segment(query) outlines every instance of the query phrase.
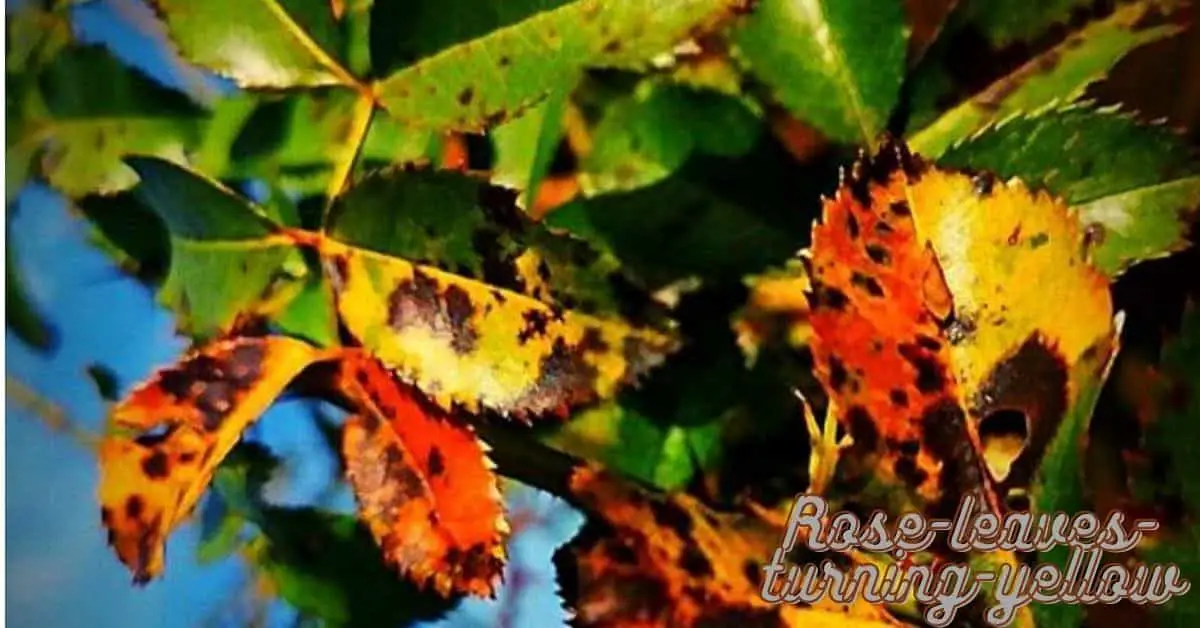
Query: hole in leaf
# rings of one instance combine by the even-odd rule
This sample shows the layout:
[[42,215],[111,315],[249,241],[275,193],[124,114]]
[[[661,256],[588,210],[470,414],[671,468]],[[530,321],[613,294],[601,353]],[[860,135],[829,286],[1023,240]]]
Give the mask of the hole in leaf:
[[979,433],[985,462],[995,481],[1002,481],[1007,478],[1013,463],[1025,448],[1029,433],[1028,419],[1024,412],[1011,409],[1000,409],[987,414],[979,423]]

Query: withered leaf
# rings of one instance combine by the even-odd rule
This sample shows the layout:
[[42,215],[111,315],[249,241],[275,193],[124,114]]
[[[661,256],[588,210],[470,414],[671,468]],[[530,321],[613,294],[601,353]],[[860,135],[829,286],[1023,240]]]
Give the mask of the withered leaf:
[[358,407],[359,413],[349,418],[344,428],[342,448],[349,480],[357,496],[360,513],[388,560],[418,584],[429,585],[440,594],[463,593],[479,596],[493,595],[505,561],[504,544],[508,529],[493,467],[470,425],[423,398],[419,392],[401,382],[377,360],[361,352],[348,352],[343,361],[342,389]]
[[728,625],[772,627],[838,625],[886,626],[899,624],[885,609],[860,601],[845,607],[826,598],[810,606],[767,603],[761,597],[763,569],[782,537],[783,529],[754,515],[714,512],[687,494],[652,494],[595,467],[581,466],[575,469],[569,484],[571,498],[592,515],[580,534],[554,556],[563,596],[575,613],[575,626],[690,627]]
[[285,337],[223,339],[191,352],[174,365],[160,370],[115,406],[110,421],[115,429],[101,441],[99,453],[101,515],[112,545],[121,561],[133,572],[135,582],[143,584],[163,572],[165,539],[191,512],[209,484],[217,466],[239,440],[244,430],[260,417],[298,373],[321,356],[311,345]]

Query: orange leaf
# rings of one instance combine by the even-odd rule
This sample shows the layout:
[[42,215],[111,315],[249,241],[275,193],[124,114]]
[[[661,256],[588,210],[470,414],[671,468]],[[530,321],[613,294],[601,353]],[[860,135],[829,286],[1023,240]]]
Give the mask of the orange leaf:
[[401,382],[378,361],[361,353],[350,353],[343,362],[343,390],[359,407],[360,413],[348,419],[344,429],[342,449],[349,480],[358,498],[360,514],[392,563],[418,583],[429,584],[444,597],[454,592],[491,597],[504,566],[504,541],[508,531],[493,466],[469,425],[425,399],[411,387]]
[[922,504],[953,510],[960,496],[969,491],[993,504],[987,472],[978,455],[979,441],[958,398],[948,342],[941,332],[953,305],[938,260],[916,230],[908,197],[909,181],[936,174],[903,147],[886,143],[874,160],[862,155],[832,199],[825,200],[822,222],[814,227],[810,254],[812,347],[817,374],[853,443],[847,463],[862,465],[852,473],[877,477],[887,486],[908,486]]
[[104,437],[99,450],[102,520],[109,532],[109,540],[121,561],[133,571],[136,583],[145,583],[162,572],[165,538],[193,509],[210,482],[215,469],[240,438],[243,431],[267,409],[297,374],[319,357],[318,351],[303,342],[283,337],[223,339],[192,352],[175,365],[161,370],[114,408],[111,421],[121,432]]
[[[783,535],[783,528],[753,515],[716,513],[687,494],[664,495],[649,493],[596,468],[580,466],[570,478],[571,497],[591,515],[582,532],[555,555],[563,596],[576,615],[573,626],[636,626],[646,628],[728,625],[769,626],[898,625],[885,609],[860,601],[845,607],[826,598],[809,606],[768,603],[761,598],[763,565],[769,562]],[[854,560],[847,555],[821,556]]]

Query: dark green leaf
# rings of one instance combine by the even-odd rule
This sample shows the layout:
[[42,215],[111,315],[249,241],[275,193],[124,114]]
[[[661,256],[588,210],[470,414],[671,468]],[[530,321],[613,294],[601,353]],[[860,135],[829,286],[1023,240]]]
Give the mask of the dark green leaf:
[[890,113],[897,100],[905,66],[907,35],[905,16],[900,0],[761,0],[754,12],[734,33],[732,38],[736,53],[747,65],[751,73],[769,87],[777,99],[798,118],[815,126],[833,139],[854,144],[873,144],[885,126]]
[[609,104],[591,134],[592,148],[580,165],[581,187],[589,194],[614,190],[628,190],[658,182],[682,166],[694,151],[721,156],[738,157],[747,153],[755,146],[762,132],[762,125],[745,103],[718,92],[662,83],[645,82],[630,94]]
[[6,244],[6,294],[7,326],[19,338],[30,347],[42,352],[52,352],[58,347],[58,331],[48,323],[34,305],[18,268],[15,250],[11,244]]
[[1163,126],[1142,124],[1132,117],[1115,111],[1084,106],[1055,110],[1042,115],[1016,118],[990,129],[948,151],[941,161],[948,165],[991,170],[1006,178],[1016,176],[1031,184],[1049,189],[1077,208],[1084,223],[1099,225],[1092,260],[1106,272],[1115,276],[1137,261],[1159,257],[1186,246],[1191,213],[1200,207],[1200,164],[1179,134]]
[[1081,97],[1089,85],[1103,78],[1116,63],[1133,49],[1179,32],[1179,27],[1173,25],[1147,26],[1144,21],[1152,11],[1147,1],[1120,6],[1111,16],[1091,23],[1070,35],[1061,44],[1042,53],[1007,76],[996,81],[979,93],[951,109],[908,139],[912,150],[930,158],[938,158],[949,148],[989,125],[1019,113],[1035,113],[1048,107],[1068,103]]
[[92,381],[98,393],[103,400],[107,402],[116,402],[120,397],[120,383],[115,373],[108,367],[99,363],[92,363],[87,366],[86,371],[88,376]]
[[347,243],[429,265],[595,315],[622,313],[637,319],[650,315],[651,305],[623,275],[615,259],[592,250],[587,244],[571,236],[557,234],[532,221],[516,204],[516,192],[490,184],[478,178],[450,171],[392,169],[361,180],[338,201],[331,215],[330,235]]
[[127,272],[152,285],[158,285],[166,276],[170,261],[170,241],[166,227],[160,217],[145,204],[131,190],[113,195],[89,195],[77,201],[76,206],[91,223],[94,229],[92,240],[100,249],[108,254]]
[[694,275],[708,282],[740,282],[742,276],[782,262],[802,246],[811,228],[811,222],[819,206],[819,196],[825,183],[836,180],[836,173],[797,169],[777,145],[760,143],[759,148],[747,158],[695,157],[674,175],[645,188],[574,201],[552,212],[546,219],[547,225],[566,229],[602,249],[611,251],[629,271],[655,290]]
[[1034,39],[1055,24],[1067,24],[1074,12],[1086,10],[1095,4],[1094,0],[1044,0],[1037,2],[1013,3],[1000,0],[965,2],[958,19],[962,25],[969,25],[979,32],[994,47],[1003,47],[1016,41]]

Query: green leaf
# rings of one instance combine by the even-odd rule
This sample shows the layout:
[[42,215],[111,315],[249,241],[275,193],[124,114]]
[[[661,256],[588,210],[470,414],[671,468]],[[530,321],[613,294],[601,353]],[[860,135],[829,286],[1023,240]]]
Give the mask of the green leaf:
[[182,55],[196,64],[233,79],[241,86],[278,88],[334,85],[355,86],[357,82],[341,64],[336,55],[342,46],[342,34],[333,17],[328,0],[220,0],[198,3],[175,0],[155,0],[155,6]]
[[492,180],[501,185],[522,190],[519,201],[523,207],[531,207],[541,181],[549,170],[560,142],[565,131],[563,121],[565,107],[569,99],[569,90],[560,88],[553,90],[549,98],[515,119],[497,127],[490,133],[496,148],[496,158],[492,171]]
[[1033,114],[1052,106],[1071,102],[1082,96],[1089,85],[1103,78],[1118,61],[1133,49],[1179,32],[1180,28],[1174,25],[1144,26],[1144,20],[1152,11],[1146,1],[1120,6],[1111,16],[1091,23],[1069,36],[1059,45],[1037,56],[1007,76],[996,81],[979,93],[946,112],[926,127],[910,137],[909,144],[913,151],[934,159],[939,158],[947,149],[991,124],[1022,112]]
[[1084,224],[1094,224],[1093,263],[1114,277],[1136,262],[1169,254],[1186,246],[1191,213],[1200,207],[1200,164],[1181,136],[1161,124],[1144,124],[1114,109],[1074,106],[1047,112],[1041,115],[1018,117],[997,125],[950,149],[940,161],[946,165],[990,170],[1005,178],[1018,177],[1035,186],[1044,187],[1076,207]]
[[271,581],[281,598],[305,616],[320,619],[325,626],[390,626],[437,619],[458,603],[458,598],[441,599],[402,579],[394,568],[384,563],[381,552],[371,536],[354,516],[324,512],[310,508],[263,507],[259,520],[262,537],[251,548],[250,556],[257,570]]
[[338,345],[337,320],[334,304],[332,289],[321,273],[315,260],[309,260],[307,280],[293,285],[298,291],[272,319],[281,331],[289,335],[302,338],[322,347]]
[[625,97],[610,103],[591,133],[592,148],[580,165],[581,186],[588,195],[615,190],[628,190],[653,184],[679,169],[694,152],[731,157],[737,157],[750,152],[758,141],[763,127],[752,111],[741,101],[718,92],[662,83],[645,82]]
[[[1115,321],[1111,348],[1088,354],[1070,369],[1069,384],[1070,389],[1079,391],[1075,401],[1068,409],[1043,455],[1030,488],[1031,506],[1034,512],[1048,513],[1059,512],[1075,513],[1086,509],[1084,480],[1083,476],[1086,438],[1096,405],[1119,349],[1119,339],[1125,317],[1119,313]],[[1039,626],[1076,626],[1082,623],[1083,609],[1077,605],[1055,604],[1034,604],[1033,612]],[[1065,570],[1071,549],[1065,545],[1059,545],[1039,555],[1039,562],[1053,564]]]
[[6,294],[7,326],[19,339],[30,347],[40,352],[46,353],[54,351],[58,345],[58,331],[47,322],[33,303],[18,267],[15,249],[9,242],[6,246]]
[[159,292],[159,301],[180,315],[179,325],[184,332],[197,337],[208,337],[228,329],[240,314],[265,313],[284,304],[271,302],[271,296],[303,275],[305,268],[299,250],[287,240],[273,236],[275,225],[250,204],[227,189],[195,172],[158,158],[136,157],[127,160],[142,179],[136,191],[140,198],[160,216],[170,233],[171,261],[167,277]]
[[783,150],[773,145],[738,160],[697,155],[671,176],[652,185],[631,191],[578,199],[551,212],[544,221],[549,226],[566,230],[615,255],[630,272],[655,290],[692,276],[708,282],[740,282],[742,276],[782,262],[799,249],[811,228],[811,221],[819,206],[820,184],[836,177],[836,173],[795,169]]
[[479,131],[525,111],[547,97],[554,90],[570,87],[586,67],[649,67],[652,57],[669,52],[680,41],[703,34],[740,5],[740,0],[681,0],[665,4],[628,3],[601,3],[596,0],[580,0],[536,13],[516,23],[484,34],[468,29],[475,37],[425,57],[383,79],[375,88],[380,100],[392,115],[408,124],[426,128],[462,131]]
[[615,257],[598,253],[578,238],[553,232],[533,221],[516,205],[516,192],[489,184],[486,180],[451,171],[390,169],[361,180],[340,199],[332,211],[329,232],[332,237],[349,244],[436,267],[498,287],[523,293],[535,298],[594,315],[624,315],[639,322],[653,317],[654,306],[623,273]]
[[162,219],[130,190],[111,195],[88,195],[76,202],[75,206],[93,226],[92,243],[115,260],[124,271],[151,285],[158,285],[166,276],[170,261],[170,238]]
[[693,441],[709,454],[713,442],[719,440],[720,426],[717,422],[695,427],[672,425],[661,426],[636,410],[616,402],[608,402],[600,406],[586,410],[573,417],[569,424],[546,439],[548,444],[579,457],[596,460],[608,467],[667,491],[685,488],[695,475],[703,469],[694,450]]
[[1057,24],[1067,24],[1073,12],[1088,9],[1096,3],[1092,0],[1045,0],[1038,2],[1015,3],[996,0],[965,2],[956,21],[963,25],[969,25],[979,32],[993,47],[1000,48],[1019,40],[1030,40]]
[[75,46],[66,48],[45,66],[15,83],[9,96],[9,135],[7,141],[7,193],[14,194],[28,174],[36,173],[60,191],[76,198],[92,192],[109,193],[129,188],[137,179],[121,161],[122,156],[135,153],[157,155],[182,160],[185,149],[199,142],[205,112],[182,94],[163,87],[117,60],[101,46]]
[[119,379],[112,369],[100,363],[90,363],[86,368],[86,374],[93,383],[101,399],[107,402],[115,402],[119,400],[121,387]]
[[[325,191],[339,164],[339,151],[356,146],[359,139],[352,121],[360,98],[354,91],[332,88],[322,88],[288,95],[282,98],[264,98],[249,117],[231,147],[233,163],[229,173],[240,178],[265,178],[288,192],[306,195]],[[376,166],[419,161],[424,158],[432,138],[428,131],[407,129],[387,116],[376,115],[371,119],[359,156],[364,163]]]
[[[1159,369],[1164,379],[1158,402],[1159,413],[1145,431],[1148,450],[1165,455],[1174,494],[1180,495],[1190,516],[1200,511],[1200,459],[1195,455],[1193,446],[1200,438],[1200,345],[1200,310],[1193,305],[1185,314],[1178,335],[1163,346]],[[1155,563],[1173,563],[1179,566],[1183,576],[1194,584],[1200,577],[1200,528],[1186,522],[1183,530],[1165,530],[1153,545],[1139,550],[1143,559]],[[1156,625],[1171,626],[1190,626],[1200,619],[1200,606],[1193,597],[1184,595],[1155,608]]]
[[890,113],[897,101],[904,72],[908,32],[902,3],[898,0],[762,0],[754,12],[732,35],[736,55],[746,63],[751,73],[769,87],[776,98],[796,117],[815,126],[833,139],[847,143],[872,145],[885,127]]

